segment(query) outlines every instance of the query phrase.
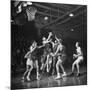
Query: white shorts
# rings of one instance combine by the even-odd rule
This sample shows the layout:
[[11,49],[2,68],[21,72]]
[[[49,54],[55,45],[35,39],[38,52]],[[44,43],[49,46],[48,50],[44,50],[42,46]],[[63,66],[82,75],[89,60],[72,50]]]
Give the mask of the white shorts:
[[33,65],[33,61],[28,58],[26,64],[27,65]]
[[83,56],[79,56],[74,63],[79,63],[83,61]]

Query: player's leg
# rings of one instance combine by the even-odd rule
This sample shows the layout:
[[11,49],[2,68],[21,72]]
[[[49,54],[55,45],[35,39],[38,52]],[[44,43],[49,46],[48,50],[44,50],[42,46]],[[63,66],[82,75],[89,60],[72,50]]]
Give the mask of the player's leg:
[[65,77],[63,76],[67,76],[67,75],[64,68],[62,64],[62,62],[60,62],[60,66],[62,70],[63,74],[62,76]]
[[78,57],[76,65],[77,69],[77,76],[80,76],[80,65],[78,65],[82,62],[83,58],[81,55],[80,57]]
[[43,70],[44,66],[45,55],[44,57],[44,54],[41,58],[41,65],[40,70]]
[[62,61],[63,57],[62,59],[59,55],[58,58],[59,62],[60,60],[60,66],[62,70],[63,74],[62,76],[66,76],[67,75],[63,66],[63,59]]
[[57,76],[55,79],[61,78],[59,70],[60,62],[59,58],[56,64],[56,68]]
[[36,68],[36,72],[37,74],[36,79],[39,80],[39,74],[40,76],[39,71],[39,67],[38,60],[35,61]]
[[52,65],[53,69],[52,74],[53,76],[55,72],[55,67],[56,59],[55,55],[52,59],[53,61]]
[[31,59],[30,63],[30,67],[29,71],[27,75],[27,80],[30,81],[30,75],[33,68],[33,61]]
[[46,66],[47,64],[46,68],[47,66],[47,72],[49,72],[49,55],[47,55]]
[[23,75],[22,79],[24,79],[26,75],[29,71],[29,65],[26,65],[26,70]]
[[77,59],[72,65],[72,73],[74,73],[74,71]]
[[79,63],[76,64],[77,70],[77,76],[81,75],[80,74]]
[[72,65],[72,69],[71,76],[74,75],[75,66],[77,61],[77,58]]

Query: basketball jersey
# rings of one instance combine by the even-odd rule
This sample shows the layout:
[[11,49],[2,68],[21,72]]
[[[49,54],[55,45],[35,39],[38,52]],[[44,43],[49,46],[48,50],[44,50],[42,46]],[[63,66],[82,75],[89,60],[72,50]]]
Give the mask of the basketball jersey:
[[77,55],[82,56],[83,56],[83,54],[80,47],[79,47],[76,49]]
[[60,49],[58,53],[60,53],[61,57],[66,56],[65,47],[63,44],[61,47],[61,51]]
[[54,45],[53,49],[53,53],[55,53],[57,49],[58,45],[57,43],[56,45]]
[[37,56],[38,52],[38,48],[34,48],[36,49],[31,53],[32,60],[36,60],[38,55]]

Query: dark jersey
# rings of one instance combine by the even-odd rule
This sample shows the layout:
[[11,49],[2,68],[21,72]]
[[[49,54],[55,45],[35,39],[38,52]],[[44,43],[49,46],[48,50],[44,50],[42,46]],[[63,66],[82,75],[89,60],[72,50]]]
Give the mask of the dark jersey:
[[66,55],[65,50],[66,50],[64,45],[63,47],[62,45],[62,50],[60,51],[61,55]]
[[38,58],[38,48],[36,48],[31,54],[32,61],[33,60],[37,60]]
[[53,53],[55,53],[57,49],[58,45],[59,44],[55,45],[54,45],[53,49]]
[[61,49],[60,54],[61,60],[65,61],[66,59],[66,50],[65,46],[62,46],[62,51]]

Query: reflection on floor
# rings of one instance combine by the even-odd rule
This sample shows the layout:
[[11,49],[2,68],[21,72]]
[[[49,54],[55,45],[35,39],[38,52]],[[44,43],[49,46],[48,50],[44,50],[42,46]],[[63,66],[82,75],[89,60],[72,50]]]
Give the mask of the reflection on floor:
[[87,85],[87,74],[86,70],[87,72],[86,68],[82,68],[81,72],[81,76],[79,77],[73,76],[69,76],[69,75],[71,71],[70,70],[66,71],[68,72],[68,76],[66,77],[64,77],[60,79],[56,80],[54,79],[55,75],[53,76],[49,76],[49,77],[45,75],[40,76],[42,77],[39,81],[35,80],[33,80],[29,82],[21,80],[21,76],[15,77],[17,78],[12,78],[11,83],[11,88],[14,89],[21,89],[36,88],[41,88],[52,87],[67,86],[83,85]]

